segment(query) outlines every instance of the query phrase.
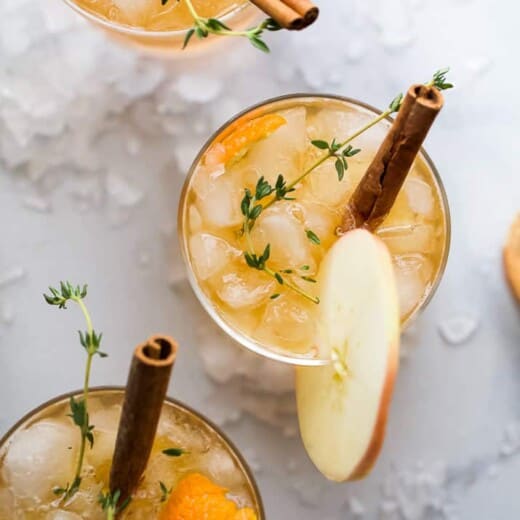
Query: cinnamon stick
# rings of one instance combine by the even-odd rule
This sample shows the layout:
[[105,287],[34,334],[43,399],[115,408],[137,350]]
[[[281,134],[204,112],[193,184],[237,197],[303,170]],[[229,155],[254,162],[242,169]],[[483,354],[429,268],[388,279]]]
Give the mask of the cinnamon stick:
[[146,342],[136,347],[133,357],[127,383],[110,476],[110,489],[113,494],[119,489],[120,499],[122,502],[134,492],[147,465],[155,436],[172,369],[177,354],[177,344],[170,336],[153,336]]
[[309,0],[251,0],[251,2],[280,24],[283,28],[291,30],[300,30],[312,24],[317,18],[319,14],[319,9]]
[[400,109],[388,133],[351,198],[345,211],[341,230],[345,232],[358,227],[364,227],[373,230],[379,226],[385,218],[394,204],[395,200],[431,126],[442,107],[444,102],[441,92],[435,87],[418,84],[410,87],[403,101]]

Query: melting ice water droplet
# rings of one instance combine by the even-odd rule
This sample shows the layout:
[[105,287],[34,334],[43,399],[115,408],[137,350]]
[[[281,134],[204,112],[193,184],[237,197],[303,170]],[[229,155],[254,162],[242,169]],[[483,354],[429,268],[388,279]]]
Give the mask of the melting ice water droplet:
[[441,336],[447,344],[454,346],[460,345],[470,340],[473,335],[476,331],[478,327],[478,320],[476,316],[472,314],[460,314],[443,320],[439,325],[439,332]]

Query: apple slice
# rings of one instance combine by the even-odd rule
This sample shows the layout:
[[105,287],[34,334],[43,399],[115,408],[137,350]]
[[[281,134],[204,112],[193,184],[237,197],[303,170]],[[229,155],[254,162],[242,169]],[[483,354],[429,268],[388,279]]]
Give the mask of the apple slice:
[[520,213],[516,218],[511,227],[506,244],[504,248],[504,265],[507,279],[518,301],[520,301]]
[[342,236],[331,248],[322,262],[319,275],[320,299],[318,325],[318,346],[321,357],[332,358],[331,364],[321,367],[298,367],[296,378],[297,405],[302,439],[309,456],[320,471],[330,480],[341,481],[361,478],[370,471],[382,446],[395,375],[398,370],[400,325],[397,289],[391,258],[387,248],[382,241],[366,230],[356,229]]

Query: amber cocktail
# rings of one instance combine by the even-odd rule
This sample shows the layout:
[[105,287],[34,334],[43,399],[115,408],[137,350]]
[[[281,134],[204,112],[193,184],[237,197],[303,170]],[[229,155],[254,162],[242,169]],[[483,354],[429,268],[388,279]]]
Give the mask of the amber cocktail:
[[[0,519],[55,520],[105,519],[106,515],[98,503],[99,494],[106,490],[117,432],[124,390],[115,388],[91,389],[89,404],[91,422],[95,425],[93,449],[87,451],[81,488],[69,499],[64,501],[52,491],[63,485],[72,474],[79,446],[77,431],[69,416],[69,395],[63,396],[43,405],[22,419],[0,442]],[[198,500],[209,500],[204,494],[213,494],[211,498],[228,512],[231,520],[263,520],[264,516],[261,500],[253,477],[244,460],[226,437],[208,420],[179,402],[167,399],[164,404],[157,434],[150,459],[139,488],[119,518],[150,520],[156,519],[181,518],[191,512],[187,508]],[[178,456],[167,456],[163,450],[173,450],[183,452]]]
[[[63,0],[70,6],[99,27],[106,30],[108,34],[126,43],[136,44],[141,47],[155,51],[167,51],[170,56],[173,50],[181,50],[188,30],[194,26],[194,20],[185,2],[176,0],[169,0],[163,5],[161,0],[156,0],[152,2],[148,0]],[[236,29],[243,29],[258,17],[258,10],[246,0],[192,0],[193,6],[199,15],[208,18],[216,18]],[[190,48],[216,39],[209,39],[199,40],[194,37],[190,43]]]
[[[281,173],[289,185],[324,153],[312,141],[341,141],[372,120],[379,112],[359,102],[332,96],[293,95],[265,102],[244,112],[222,127],[205,145],[189,172],[179,210],[179,233],[191,283],[202,304],[217,323],[236,340],[247,348],[271,358],[295,364],[316,365],[327,363],[316,355],[316,328],[317,304],[288,287],[290,283],[309,295],[317,294],[316,279],[323,257],[337,238],[344,208],[392,123],[386,118],[351,142],[353,147],[362,151],[349,158],[347,169],[339,181],[335,161],[327,161],[296,185],[288,200],[281,200],[263,210],[248,236],[243,232],[244,218],[241,207],[246,187],[253,193],[261,176],[274,186]],[[429,157],[420,152],[389,214],[376,231],[391,252],[398,283],[402,324],[408,323],[429,301],[441,278],[448,255],[450,233],[449,210],[442,183]],[[266,243],[270,244],[270,264],[272,272],[283,277],[284,284],[280,284],[275,277],[249,267],[243,252],[263,253]]]

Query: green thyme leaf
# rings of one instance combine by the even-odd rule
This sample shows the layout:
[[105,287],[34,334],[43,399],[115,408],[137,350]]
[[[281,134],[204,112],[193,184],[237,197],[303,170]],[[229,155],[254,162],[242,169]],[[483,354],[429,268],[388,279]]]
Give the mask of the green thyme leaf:
[[168,448],[168,449],[161,450],[163,454],[170,457],[179,457],[183,455],[189,453],[185,450],[180,448]]
[[306,229],[306,235],[309,240],[313,243],[320,246],[321,242],[319,238],[312,230],[308,229]]
[[[192,28],[188,30],[184,39],[182,49],[185,49],[193,35],[195,34],[196,30],[196,28]],[[169,0],[165,0],[167,1]]]
[[267,53],[271,52],[268,46],[259,36],[255,35],[251,35],[249,38],[250,43],[255,47],[260,50],[266,53]]
[[448,68],[444,68],[435,72],[432,79],[429,84],[435,87],[440,90],[445,90],[453,88],[454,86],[453,84],[446,82],[446,76],[450,69]]
[[345,167],[344,163],[343,162],[339,157],[335,162],[335,167],[339,181],[342,181],[344,177]]
[[389,106],[389,110],[393,113],[398,112],[401,106],[404,97],[402,93],[400,93],[392,100]]
[[312,140],[311,143],[314,146],[319,149],[324,150],[329,149],[329,145],[326,141],[322,140]]
[[162,502],[166,502],[170,494],[171,494],[172,488],[168,488],[162,481],[159,481],[159,484],[161,492],[161,497],[160,501]]

